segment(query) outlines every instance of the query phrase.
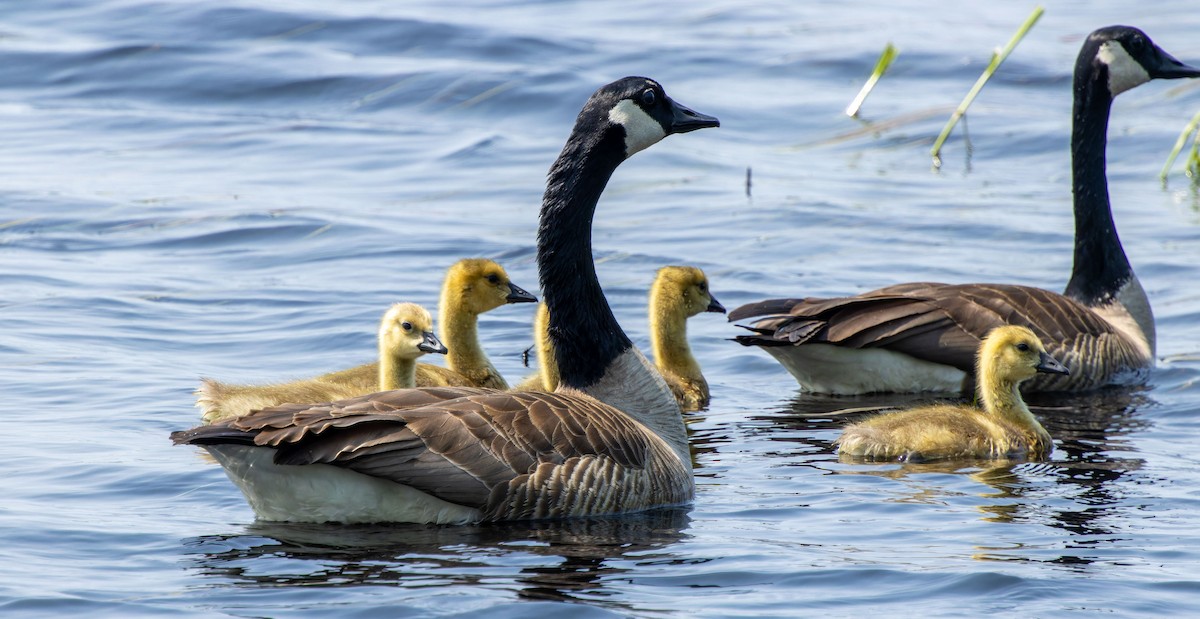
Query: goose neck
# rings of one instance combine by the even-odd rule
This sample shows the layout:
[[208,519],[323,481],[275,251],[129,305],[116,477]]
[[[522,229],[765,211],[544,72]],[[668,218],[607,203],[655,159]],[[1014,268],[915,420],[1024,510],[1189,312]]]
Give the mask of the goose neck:
[[591,241],[593,216],[600,196],[611,175],[624,158],[624,145],[618,131],[599,132],[599,137],[594,137],[578,127],[551,168],[543,201],[538,237],[537,257],[540,282],[549,315],[548,334],[554,348],[561,382],[567,386],[584,389],[601,378],[609,365],[632,344],[617,322],[600,286],[594,266]]
[[1071,142],[1075,236],[1073,270],[1065,294],[1091,307],[1109,302],[1133,274],[1117,233],[1111,210],[1106,174],[1106,154],[1107,130],[1113,97],[1109,90],[1106,70],[1081,59],[1075,77],[1073,121]]

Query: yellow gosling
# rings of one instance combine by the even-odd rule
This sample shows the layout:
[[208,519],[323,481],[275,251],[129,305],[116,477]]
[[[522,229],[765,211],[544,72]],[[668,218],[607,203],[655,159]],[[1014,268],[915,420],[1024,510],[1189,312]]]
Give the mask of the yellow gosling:
[[439,335],[450,351],[446,359],[448,368],[422,364],[418,366],[418,386],[468,386],[501,389],[508,389],[509,385],[492,364],[480,344],[477,325],[479,315],[510,303],[536,303],[537,299],[523,289],[512,284],[505,270],[497,263],[484,259],[468,259],[458,262],[448,273],[443,287],[439,307],[449,309],[439,315]]
[[284,403],[316,403],[334,401],[385,390],[415,387],[416,358],[427,353],[445,354],[447,350],[434,335],[431,315],[421,306],[411,303],[395,304],[387,311],[381,321],[378,336],[378,346],[381,363],[370,364],[375,373],[371,381],[361,384],[336,383],[313,379],[282,384],[254,386],[227,385],[206,379],[202,390],[202,405],[209,404],[204,413],[204,420],[209,423],[235,415],[220,416],[221,411],[241,411],[239,415]]
[[1032,414],[1021,397],[1018,385],[1040,373],[1068,374],[1068,369],[1047,353],[1042,343],[1029,328],[1011,325],[994,328],[982,342],[977,356],[978,396],[983,409],[965,405],[936,405],[885,414],[848,426],[836,443],[842,456],[879,460],[921,461],[957,458],[997,458],[1014,457],[1037,459],[1046,458],[1053,448],[1051,437]]
[[514,390],[519,391],[554,391],[559,383],[558,368],[548,331],[549,313],[545,303],[539,303],[535,316],[533,327],[536,355],[538,362],[538,372],[530,375],[521,381]]
[[416,359],[427,353],[447,354],[447,349],[433,333],[433,320],[428,311],[415,303],[399,303],[392,306],[385,314],[381,322],[378,335],[379,354],[377,391],[411,388],[416,387]]
[[[417,386],[463,386],[508,389],[508,385],[493,365],[480,344],[478,332],[478,316],[509,303],[536,302],[536,297],[510,282],[507,272],[498,264],[489,259],[463,259],[454,264],[448,271],[443,285],[439,307],[439,336],[449,349],[446,359],[447,367],[423,363],[417,364],[416,373]],[[351,387],[360,395],[371,392],[371,385],[378,370],[375,362],[319,376],[317,380]]]
[[[439,329],[441,340],[448,345],[447,368],[423,363],[416,364],[416,386],[469,386],[507,389],[507,384],[491,363],[478,341],[478,315],[510,303],[536,302],[536,298],[511,282],[507,273],[499,264],[487,259],[463,259],[451,266],[444,281],[439,306]],[[253,385],[228,384],[205,378],[195,394],[205,422],[244,415],[253,410],[289,403],[317,403],[349,398],[379,391],[379,362],[373,362],[311,378],[277,384]]]
[[[687,319],[704,312],[724,313],[725,309],[711,294],[707,278],[701,269],[688,266],[668,266],[660,268],[651,287],[648,313],[652,349],[656,366],[684,411],[699,410],[709,403],[710,391],[699,364],[692,353],[687,338]],[[558,385],[557,366],[546,328],[549,314],[541,304],[535,319],[534,329],[539,367],[539,373],[525,379],[518,388],[553,391]]]
[[665,266],[658,271],[650,292],[649,321],[652,349],[656,366],[668,384],[684,411],[698,410],[708,405],[710,398],[709,387],[691,350],[687,337],[687,319],[704,312],[725,313],[725,309],[711,294],[707,278],[701,269],[688,266]]

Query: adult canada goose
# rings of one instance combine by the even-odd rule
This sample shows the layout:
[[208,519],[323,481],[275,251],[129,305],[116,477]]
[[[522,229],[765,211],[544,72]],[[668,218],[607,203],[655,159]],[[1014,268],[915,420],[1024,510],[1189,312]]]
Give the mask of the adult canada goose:
[[617,324],[597,279],[592,257],[591,224],[597,202],[610,176],[624,159],[671,134],[718,126],[717,118],[699,114],[673,102],[654,80],[630,76],[600,88],[587,101],[561,154],[550,169],[536,245],[540,279],[550,311],[549,333],[557,355],[561,384],[555,393],[513,392],[441,387],[395,390],[330,404],[281,406],[171,435],[176,443],[201,445],[208,449],[242,490],[259,518],[266,520],[364,522],[387,521],[451,523],[623,513],[690,501],[694,490],[686,435],[679,408],[665,384]]
[[[651,287],[648,312],[651,344],[656,366],[684,411],[698,410],[708,405],[710,398],[709,388],[698,363],[692,353],[687,338],[686,319],[704,312],[724,313],[725,309],[710,292],[707,278],[701,269],[688,266],[667,266],[659,269]],[[536,315],[534,329],[539,370],[520,384],[524,389],[553,390],[559,385],[554,352],[546,334],[547,311],[542,303]]]
[[978,355],[978,396],[982,409],[966,405],[935,405],[882,414],[847,427],[836,442],[841,455],[873,459],[920,461],[953,458],[994,458],[1017,457],[1035,459],[1045,458],[1053,448],[1052,439],[1023,402],[1018,385],[1040,373],[1069,375],[1067,368],[1047,353],[1038,337],[1029,328],[1009,325],[993,329],[981,344]]
[[[423,363],[416,365],[416,386],[468,386],[507,389],[508,385],[491,363],[479,342],[478,319],[480,314],[510,303],[537,302],[535,297],[511,282],[505,270],[491,259],[461,259],[448,269],[443,285],[439,307],[439,329],[441,340],[449,345],[446,367]],[[254,410],[287,403],[318,403],[354,397],[380,391],[378,361],[306,379],[277,384],[257,385],[235,385],[204,378],[197,392],[197,406],[202,409],[202,418],[209,423],[225,418],[240,416]]]
[[736,337],[741,344],[760,346],[781,362],[806,390],[843,393],[968,390],[972,376],[972,360],[980,339],[991,329],[1007,322],[1027,326],[1049,344],[1051,353],[1072,368],[1071,376],[1047,375],[1032,379],[1026,391],[1090,390],[1106,385],[1144,381],[1154,363],[1155,327],[1150,304],[1125,255],[1112,218],[1105,171],[1106,128],[1113,97],[1146,81],[1200,76],[1200,70],[1177,62],[1134,27],[1114,26],[1096,30],[1084,42],[1075,67],[1072,153],[1075,241],[1073,272],[1063,294],[1020,285],[912,283],[893,286],[851,297],[775,299],[744,305],[729,313],[730,320],[755,319],[747,328],[755,333]]

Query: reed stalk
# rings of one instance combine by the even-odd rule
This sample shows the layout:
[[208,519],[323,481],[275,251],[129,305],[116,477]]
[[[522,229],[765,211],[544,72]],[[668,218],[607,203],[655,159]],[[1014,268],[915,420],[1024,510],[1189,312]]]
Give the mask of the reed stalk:
[[856,117],[862,105],[879,80],[884,74],[890,66],[898,54],[897,48],[889,41],[882,52],[872,73],[855,98],[845,110],[846,115],[852,117]]
[[998,68],[1041,17],[1044,12],[1043,6],[1037,6],[1034,10],[1004,47],[993,55],[987,67],[963,100],[952,114],[931,149],[934,168],[941,168],[940,151],[944,143],[955,126],[965,113],[975,98]]
[[1184,128],[1177,140],[1168,158],[1159,175],[1160,180],[1165,183],[1177,157],[1187,143],[1189,137],[1192,137],[1193,143],[1191,152],[1186,166],[1190,174],[1194,175],[1194,171],[1197,166],[1197,146],[1196,142],[1200,137],[1197,133],[1197,129],[1200,125],[1200,112],[1198,112]]

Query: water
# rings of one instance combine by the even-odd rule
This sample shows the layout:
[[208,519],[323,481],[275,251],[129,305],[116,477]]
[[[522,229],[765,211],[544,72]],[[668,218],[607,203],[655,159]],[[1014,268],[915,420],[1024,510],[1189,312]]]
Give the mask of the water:
[[[1070,69],[1082,35],[1111,22],[1138,25],[1178,58],[1200,63],[1200,18],[1191,3],[1171,0],[1147,8],[1117,1],[1055,3],[982,94],[933,173],[926,151],[948,114],[1033,5],[979,2],[950,9],[919,3],[591,3],[277,2],[102,0],[0,4],[0,282],[0,393],[0,611],[6,616],[452,616],[709,617],[891,614],[1189,614],[1200,610],[1200,461],[1193,444],[1200,427],[1200,193],[1177,171],[1165,189],[1155,177],[1181,126],[1200,108],[1200,82],[1151,83],[1120,97],[1112,120],[1109,175],[1117,225],[1158,316],[1160,359],[1148,388],[1033,401],[1057,442],[1050,462],[1002,466],[842,465],[829,447],[845,420],[826,411],[914,398],[826,398],[804,395],[768,355],[727,341],[739,331],[711,314],[692,320],[691,339],[715,393],[711,409],[690,416],[699,490],[693,506],[625,518],[488,526],[283,526],[256,522],[236,488],[194,449],[171,446],[166,434],[197,422],[191,391],[201,376],[260,382],[309,375],[370,359],[375,321],[389,302],[407,299],[435,307],[442,270],[460,256],[481,255],[502,261],[518,284],[535,291],[534,231],[544,175],[583,100],[599,85],[629,73],[655,77],[681,102],[722,119],[722,128],[669,138],[618,169],[596,216],[595,244],[600,275],[620,322],[646,350],[645,291],[659,265],[681,263],[703,267],[726,307],[770,296],[845,294],[903,281],[1010,281],[1061,289],[1072,261],[1068,158]],[[533,308],[513,305],[486,315],[481,332],[494,361],[510,380],[520,376]],[[902,54],[855,121],[841,115],[889,39]]]

